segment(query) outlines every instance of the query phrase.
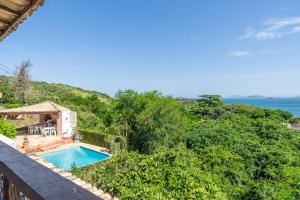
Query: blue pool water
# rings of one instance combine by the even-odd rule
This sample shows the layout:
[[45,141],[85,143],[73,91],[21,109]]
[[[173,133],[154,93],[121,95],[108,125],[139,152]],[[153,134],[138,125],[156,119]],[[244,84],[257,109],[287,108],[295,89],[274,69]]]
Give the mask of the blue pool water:
[[95,151],[92,150],[81,146],[77,146],[79,147],[72,147],[70,148],[57,151],[44,154],[41,155],[41,157],[56,166],[65,170],[70,170],[73,163],[78,167],[84,166],[95,162],[107,159],[109,155]]
[[287,111],[293,114],[295,118],[296,117],[299,118],[300,116],[300,99],[298,98],[226,98],[224,99],[223,99],[226,104],[237,103],[247,104],[261,107],[266,108],[278,109],[282,110]]

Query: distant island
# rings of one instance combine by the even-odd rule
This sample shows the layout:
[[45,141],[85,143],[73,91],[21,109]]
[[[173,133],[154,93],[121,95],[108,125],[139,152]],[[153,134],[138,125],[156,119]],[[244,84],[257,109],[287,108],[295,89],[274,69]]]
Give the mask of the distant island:
[[247,97],[248,98],[257,98],[255,99],[262,98],[267,98],[267,97],[259,95],[252,95]]
[[246,96],[238,95],[233,95],[228,98],[246,98]]
[[252,95],[248,96],[238,95],[233,95],[228,98],[267,98],[267,97],[259,95]]
[[[248,99],[246,98],[253,99],[300,99],[300,95],[290,97],[286,96],[270,96],[254,95],[247,96],[239,95],[233,95],[229,97],[227,97],[227,98],[232,99]],[[225,98],[223,98],[223,99],[227,99]]]

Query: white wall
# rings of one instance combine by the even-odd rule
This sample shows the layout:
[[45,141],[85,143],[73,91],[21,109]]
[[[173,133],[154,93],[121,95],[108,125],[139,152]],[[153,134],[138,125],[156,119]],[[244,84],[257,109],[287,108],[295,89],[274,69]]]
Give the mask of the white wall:
[[71,136],[73,132],[75,127],[76,127],[76,112],[68,111],[63,111],[61,112],[62,124],[62,135],[66,137],[67,137]]

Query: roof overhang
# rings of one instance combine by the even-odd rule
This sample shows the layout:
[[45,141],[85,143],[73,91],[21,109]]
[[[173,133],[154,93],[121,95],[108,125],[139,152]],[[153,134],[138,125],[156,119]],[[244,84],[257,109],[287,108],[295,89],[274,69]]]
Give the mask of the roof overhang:
[[49,101],[41,103],[15,108],[7,109],[0,109],[0,115],[14,114],[50,114],[59,113],[65,111],[71,111],[71,110],[62,106]]
[[38,7],[44,3],[44,0],[0,0],[0,42],[7,36],[12,32],[17,29],[17,28],[27,17],[32,15],[32,14]]
[[53,111],[37,112],[29,112],[23,111],[25,112],[0,112],[1,117],[2,116],[9,115],[34,115],[49,114],[57,114],[60,112],[56,111],[55,112]]

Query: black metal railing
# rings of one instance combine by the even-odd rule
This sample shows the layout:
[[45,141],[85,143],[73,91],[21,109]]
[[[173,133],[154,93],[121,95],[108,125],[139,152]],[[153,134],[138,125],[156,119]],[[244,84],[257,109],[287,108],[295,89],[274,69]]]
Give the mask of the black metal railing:
[[1,191],[0,195],[0,199],[3,200],[1,199],[7,200],[5,199],[14,200],[30,200],[30,198],[26,197],[26,195],[18,189],[15,185],[10,183],[8,178],[7,178],[1,174],[0,175],[0,191]]
[[71,199],[82,200],[99,200],[101,198],[87,190],[77,185],[35,161],[6,144],[0,141],[0,200],[67,200]]
[[0,193],[0,199],[7,200],[20,200],[39,199],[43,199],[42,197],[29,186],[16,176],[5,164],[0,161]]

